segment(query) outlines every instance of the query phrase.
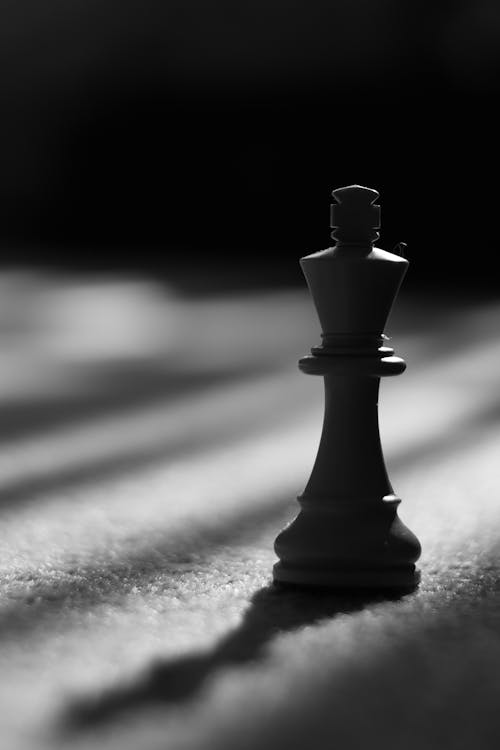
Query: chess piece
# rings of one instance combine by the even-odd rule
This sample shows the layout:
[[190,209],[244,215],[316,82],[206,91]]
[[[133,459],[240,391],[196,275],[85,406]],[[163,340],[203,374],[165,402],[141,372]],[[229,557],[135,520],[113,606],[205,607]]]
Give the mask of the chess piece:
[[282,583],[336,587],[411,589],[417,585],[420,576],[414,565],[420,554],[420,545],[414,534],[402,523],[397,514],[400,499],[394,494],[385,467],[378,428],[378,393],[381,376],[401,374],[407,365],[385,343],[383,331],[394,300],[408,266],[408,260],[372,246],[379,236],[380,208],[376,203],[378,192],[358,185],[333,190],[332,220],[334,247],[303,257],[300,263],[314,301],[323,332],[321,344],[298,362],[303,373],[323,376],[325,384],[325,412],[322,436],[312,474],[302,495],[298,498],[301,508],[298,517],[277,536],[275,548],[280,561],[274,566],[274,581]]

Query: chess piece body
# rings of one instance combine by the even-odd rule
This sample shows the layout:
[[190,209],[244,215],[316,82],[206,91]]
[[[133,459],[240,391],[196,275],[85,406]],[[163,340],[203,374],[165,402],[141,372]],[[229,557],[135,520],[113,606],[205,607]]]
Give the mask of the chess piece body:
[[337,203],[332,206],[335,246],[301,259],[301,265],[314,301],[322,329],[322,345],[313,348],[310,355],[299,360],[299,367],[305,373],[323,376],[325,385],[325,413],[322,435],[312,474],[302,495],[298,498],[301,508],[299,515],[276,539],[275,548],[280,561],[274,567],[274,581],[303,585],[369,588],[412,588],[418,583],[419,575],[414,565],[421,552],[417,537],[399,519],[397,511],[400,500],[394,493],[386,471],[379,434],[378,415],[378,391],[381,377],[400,374],[407,366],[385,343],[383,332],[390,310],[408,266],[408,260],[372,246],[378,236],[379,212],[377,191],[354,185],[332,192]]

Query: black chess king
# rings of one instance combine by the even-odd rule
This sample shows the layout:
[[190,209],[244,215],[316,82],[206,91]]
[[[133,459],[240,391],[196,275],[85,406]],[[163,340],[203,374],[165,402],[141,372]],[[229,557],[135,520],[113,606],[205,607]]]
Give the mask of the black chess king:
[[400,499],[395,495],[387,474],[381,446],[378,421],[378,394],[381,377],[401,374],[407,365],[385,344],[384,327],[408,265],[404,258],[374,247],[380,225],[380,208],[377,204],[378,192],[357,184],[333,190],[332,222],[334,246],[302,258],[300,263],[315,304],[322,329],[322,343],[298,362],[303,373],[323,376],[325,385],[325,414],[320,444],[312,473],[303,494],[298,497],[301,508],[299,514],[276,538],[275,549],[280,561],[274,566],[274,580],[279,583],[338,588],[415,588],[420,578],[414,564],[420,554],[420,545],[415,535],[402,523],[397,513]]

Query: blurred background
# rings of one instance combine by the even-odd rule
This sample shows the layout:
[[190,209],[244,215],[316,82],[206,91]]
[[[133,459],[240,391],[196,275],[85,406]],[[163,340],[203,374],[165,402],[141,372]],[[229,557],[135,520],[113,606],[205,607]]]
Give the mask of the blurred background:
[[[0,330],[5,394],[39,380],[47,367],[47,384],[62,394],[52,371],[56,363],[103,363],[133,370],[131,381],[137,385],[137,365],[170,353],[188,350],[193,372],[212,370],[218,356],[223,368],[234,368],[241,354],[245,368],[250,351],[235,331],[237,324],[255,330],[257,308],[268,312],[252,351],[270,352],[288,324],[266,303],[199,306],[201,298],[305,288],[297,258],[330,245],[329,210],[331,189],[355,182],[379,189],[382,208],[381,246],[391,250],[398,241],[407,242],[411,269],[404,283],[405,294],[462,305],[496,295],[498,124],[494,113],[498,97],[500,10],[493,0],[414,4],[385,0],[256,0],[252,3],[137,0],[74,0],[3,2],[0,15],[2,116],[0,120]],[[87,371],[80,380],[92,383]]]
[[498,101],[500,10],[494,0],[418,3],[389,0],[258,0],[236,4],[218,0],[122,0],[76,0],[72,2],[20,0],[3,3],[0,12],[0,87],[3,107],[0,122],[0,330],[2,429],[55,417],[54,404],[42,406],[49,394],[64,400],[66,391],[104,393],[107,400],[129,402],[132,393],[160,394],[234,370],[246,372],[250,362],[271,363],[285,354],[287,366],[312,343],[317,329],[297,258],[330,245],[329,207],[332,188],[356,182],[379,189],[382,208],[381,248],[392,249],[397,242],[406,241],[411,267],[403,287],[416,317],[404,316],[409,325],[425,325],[422,298],[448,312],[496,296],[498,125],[494,112]]
[[407,242],[412,269],[406,283],[412,286],[491,288],[497,229],[498,124],[494,113],[498,95],[500,11],[495,0],[415,3],[380,0],[259,0],[234,4],[221,0],[122,0],[76,0],[72,2],[20,0],[2,3],[0,14],[2,116],[0,120],[0,256],[3,266],[142,272],[175,282],[181,289],[302,284],[296,258],[329,245],[329,192],[335,187],[356,182],[379,189],[382,203],[382,246],[389,249],[401,240]]

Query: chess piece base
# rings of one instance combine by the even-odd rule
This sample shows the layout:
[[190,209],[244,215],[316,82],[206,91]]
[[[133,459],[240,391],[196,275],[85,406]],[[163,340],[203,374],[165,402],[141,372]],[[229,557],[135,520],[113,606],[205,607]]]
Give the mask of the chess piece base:
[[412,565],[390,569],[322,569],[290,567],[278,562],[273,569],[273,575],[275,583],[282,584],[289,584],[297,586],[339,589],[390,589],[411,590],[417,587],[420,581],[420,572]]
[[419,585],[419,574],[414,567],[420,553],[420,545],[414,534],[406,527],[396,513],[401,500],[393,494],[378,498],[367,499],[363,502],[339,498],[324,498],[306,494],[298,498],[302,509],[298,515],[278,536],[275,542],[275,549],[280,560],[274,568],[275,581],[301,585],[336,588],[407,589]]

